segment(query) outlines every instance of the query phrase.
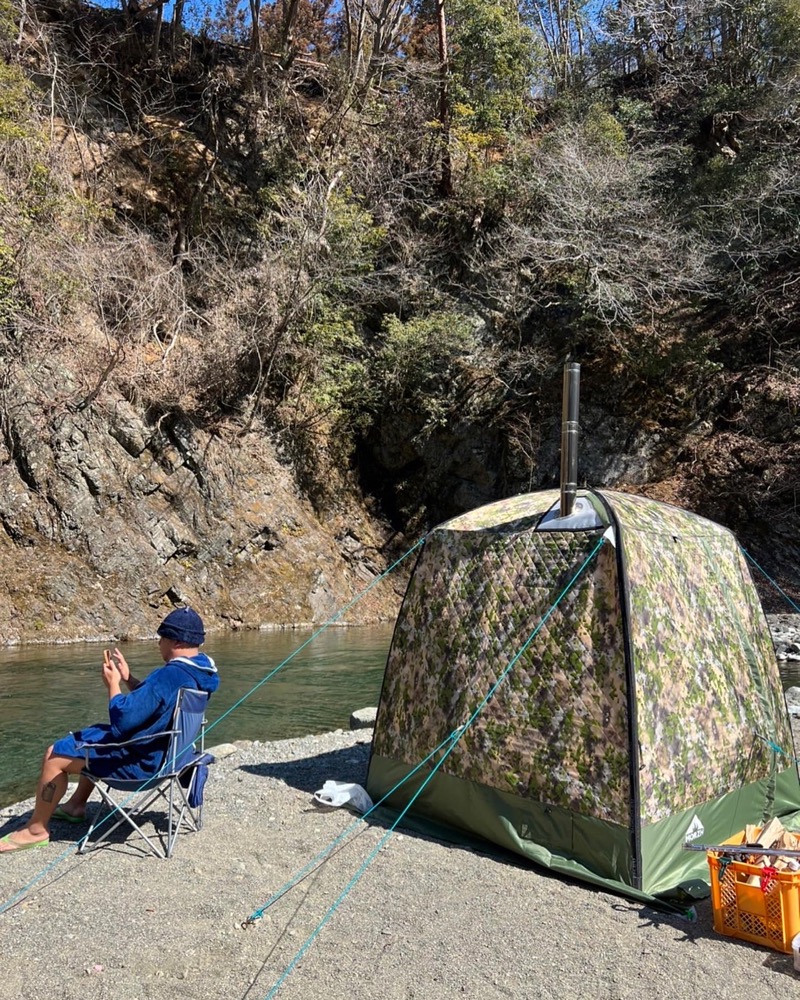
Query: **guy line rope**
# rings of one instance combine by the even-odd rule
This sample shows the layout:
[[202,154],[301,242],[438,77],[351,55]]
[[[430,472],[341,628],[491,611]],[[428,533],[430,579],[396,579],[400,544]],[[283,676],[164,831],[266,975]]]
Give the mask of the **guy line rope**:
[[[371,864],[383,846],[455,748],[458,742],[478,717],[548,619],[578,580],[607,539],[604,534],[481,701],[465,723],[458,727],[362,816],[358,818],[242,923],[242,927],[252,926],[273,905],[331,855],[335,848],[346,840],[354,830],[366,823],[367,818],[439,753],[444,752],[420,786],[288,964],[265,998],[272,1000],[293,970]],[[211,724],[205,729],[208,733],[293,660],[301,651],[338,620],[370,591],[424,544],[427,539],[425,535],[299,646]],[[81,846],[85,838],[81,838],[55,859],[8,900],[0,905],[0,915],[8,910],[24,897],[32,887]],[[800,609],[743,547],[743,553],[799,614]],[[798,761],[760,734],[754,734],[775,752]],[[173,760],[165,762],[158,774],[144,782],[138,792],[143,790],[173,764]],[[117,808],[104,818],[101,824],[109,821],[119,809]],[[119,805],[126,805],[135,793]]]
[[[319,863],[323,863],[337,845],[341,843],[399,788],[418,772],[443,748],[448,747],[439,760],[336,899],[287,965],[263,1000],[272,1000],[304,955],[368,868],[404,817],[452,752],[458,742],[479,715],[543,626],[586,569],[603,544],[608,540],[608,535],[604,534],[534,629],[528,638],[466,722],[452,732],[422,761],[365,813],[351,824],[332,842],[282,887],[261,907],[256,910],[243,922],[242,927],[252,926],[275,903],[308,874]],[[769,744],[773,751],[786,754],[759,734],[753,734]]]
[[[206,735],[281,670],[315,639],[338,620],[424,543],[427,538],[426,534],[381,574],[377,576],[359,593],[290,654],[211,724],[206,727]],[[0,916],[23,899],[27,892],[58,865],[76,852],[86,840],[88,834],[73,843],[5,902],[0,903]],[[125,798],[99,823],[94,827],[98,831],[138,794],[154,782],[175,763],[175,757],[165,761],[157,773],[144,781],[140,787]]]
[[355,827],[364,822],[366,818],[427,763],[438,751],[447,746],[446,750],[353,876],[293,957],[266,996],[264,1000],[272,1000],[304,955],[374,860],[386,842],[431,780],[447,759],[461,738],[474,722],[544,625],[581,576],[607,539],[604,534],[555,600],[465,723],[456,729],[419,764],[415,767],[377,803],[347,829],[327,848],[274,895],[264,906],[257,910],[244,922],[243,926],[248,926],[260,918],[267,909],[299,881],[318,860],[323,857]]

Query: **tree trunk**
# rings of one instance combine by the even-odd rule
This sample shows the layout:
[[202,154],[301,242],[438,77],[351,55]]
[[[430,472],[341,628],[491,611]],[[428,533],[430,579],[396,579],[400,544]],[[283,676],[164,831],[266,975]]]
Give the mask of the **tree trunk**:
[[163,21],[164,4],[162,3],[158,5],[156,17],[156,25],[153,40],[151,54],[152,61],[154,65],[159,62],[160,50],[160,40]]
[[446,197],[452,195],[452,166],[450,154],[449,68],[446,23],[444,5],[446,0],[437,0],[437,18],[440,73],[439,116],[440,120],[442,149],[441,154],[441,164],[440,193]]
[[391,52],[395,50],[398,42],[398,36],[404,8],[403,0],[382,0],[377,12],[368,11],[373,22],[373,34],[370,59],[365,79],[365,90],[374,82],[380,87],[387,60]]
[[174,63],[182,31],[182,19],[185,0],[175,0],[173,11],[172,24],[172,30],[170,42],[171,59]]
[[299,5],[299,0],[283,0],[283,12],[281,34],[281,65],[285,70],[290,66],[297,53],[295,45],[294,31]]
[[353,9],[353,0],[343,0],[347,35],[348,66],[351,87],[359,80],[362,70],[366,15],[366,1],[362,0],[358,5],[358,16],[354,18]]
[[249,4],[251,15],[251,29],[250,50],[253,55],[260,55],[261,51],[260,18],[261,4],[261,0],[249,0]]

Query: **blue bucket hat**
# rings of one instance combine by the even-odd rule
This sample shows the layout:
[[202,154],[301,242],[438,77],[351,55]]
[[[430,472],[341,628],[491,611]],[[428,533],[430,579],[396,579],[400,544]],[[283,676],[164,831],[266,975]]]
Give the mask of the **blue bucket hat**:
[[159,636],[176,640],[190,646],[199,646],[204,642],[205,636],[204,625],[200,616],[190,608],[180,608],[170,612],[159,626],[156,632]]

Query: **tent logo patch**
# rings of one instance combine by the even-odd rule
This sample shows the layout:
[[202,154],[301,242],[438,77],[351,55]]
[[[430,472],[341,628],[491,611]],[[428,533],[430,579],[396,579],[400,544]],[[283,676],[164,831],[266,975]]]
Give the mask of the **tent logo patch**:
[[698,816],[695,814],[686,832],[684,840],[688,843],[698,838],[703,835],[705,831],[702,823]]

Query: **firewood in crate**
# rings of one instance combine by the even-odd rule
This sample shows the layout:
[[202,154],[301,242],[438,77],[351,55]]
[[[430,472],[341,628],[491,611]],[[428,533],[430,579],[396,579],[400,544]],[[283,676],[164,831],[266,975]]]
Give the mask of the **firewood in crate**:
[[773,847],[776,841],[786,832],[784,826],[776,816],[764,827],[755,842],[761,846],[767,848]]
[[[774,817],[766,824],[754,840],[748,840],[748,843],[757,844],[765,848],[773,848],[778,840],[786,833],[784,826],[778,818]],[[762,867],[770,866],[778,868],[775,862],[775,858],[754,853],[749,859],[749,863]],[[757,886],[761,884],[760,876],[752,875],[744,879],[747,885]]]

